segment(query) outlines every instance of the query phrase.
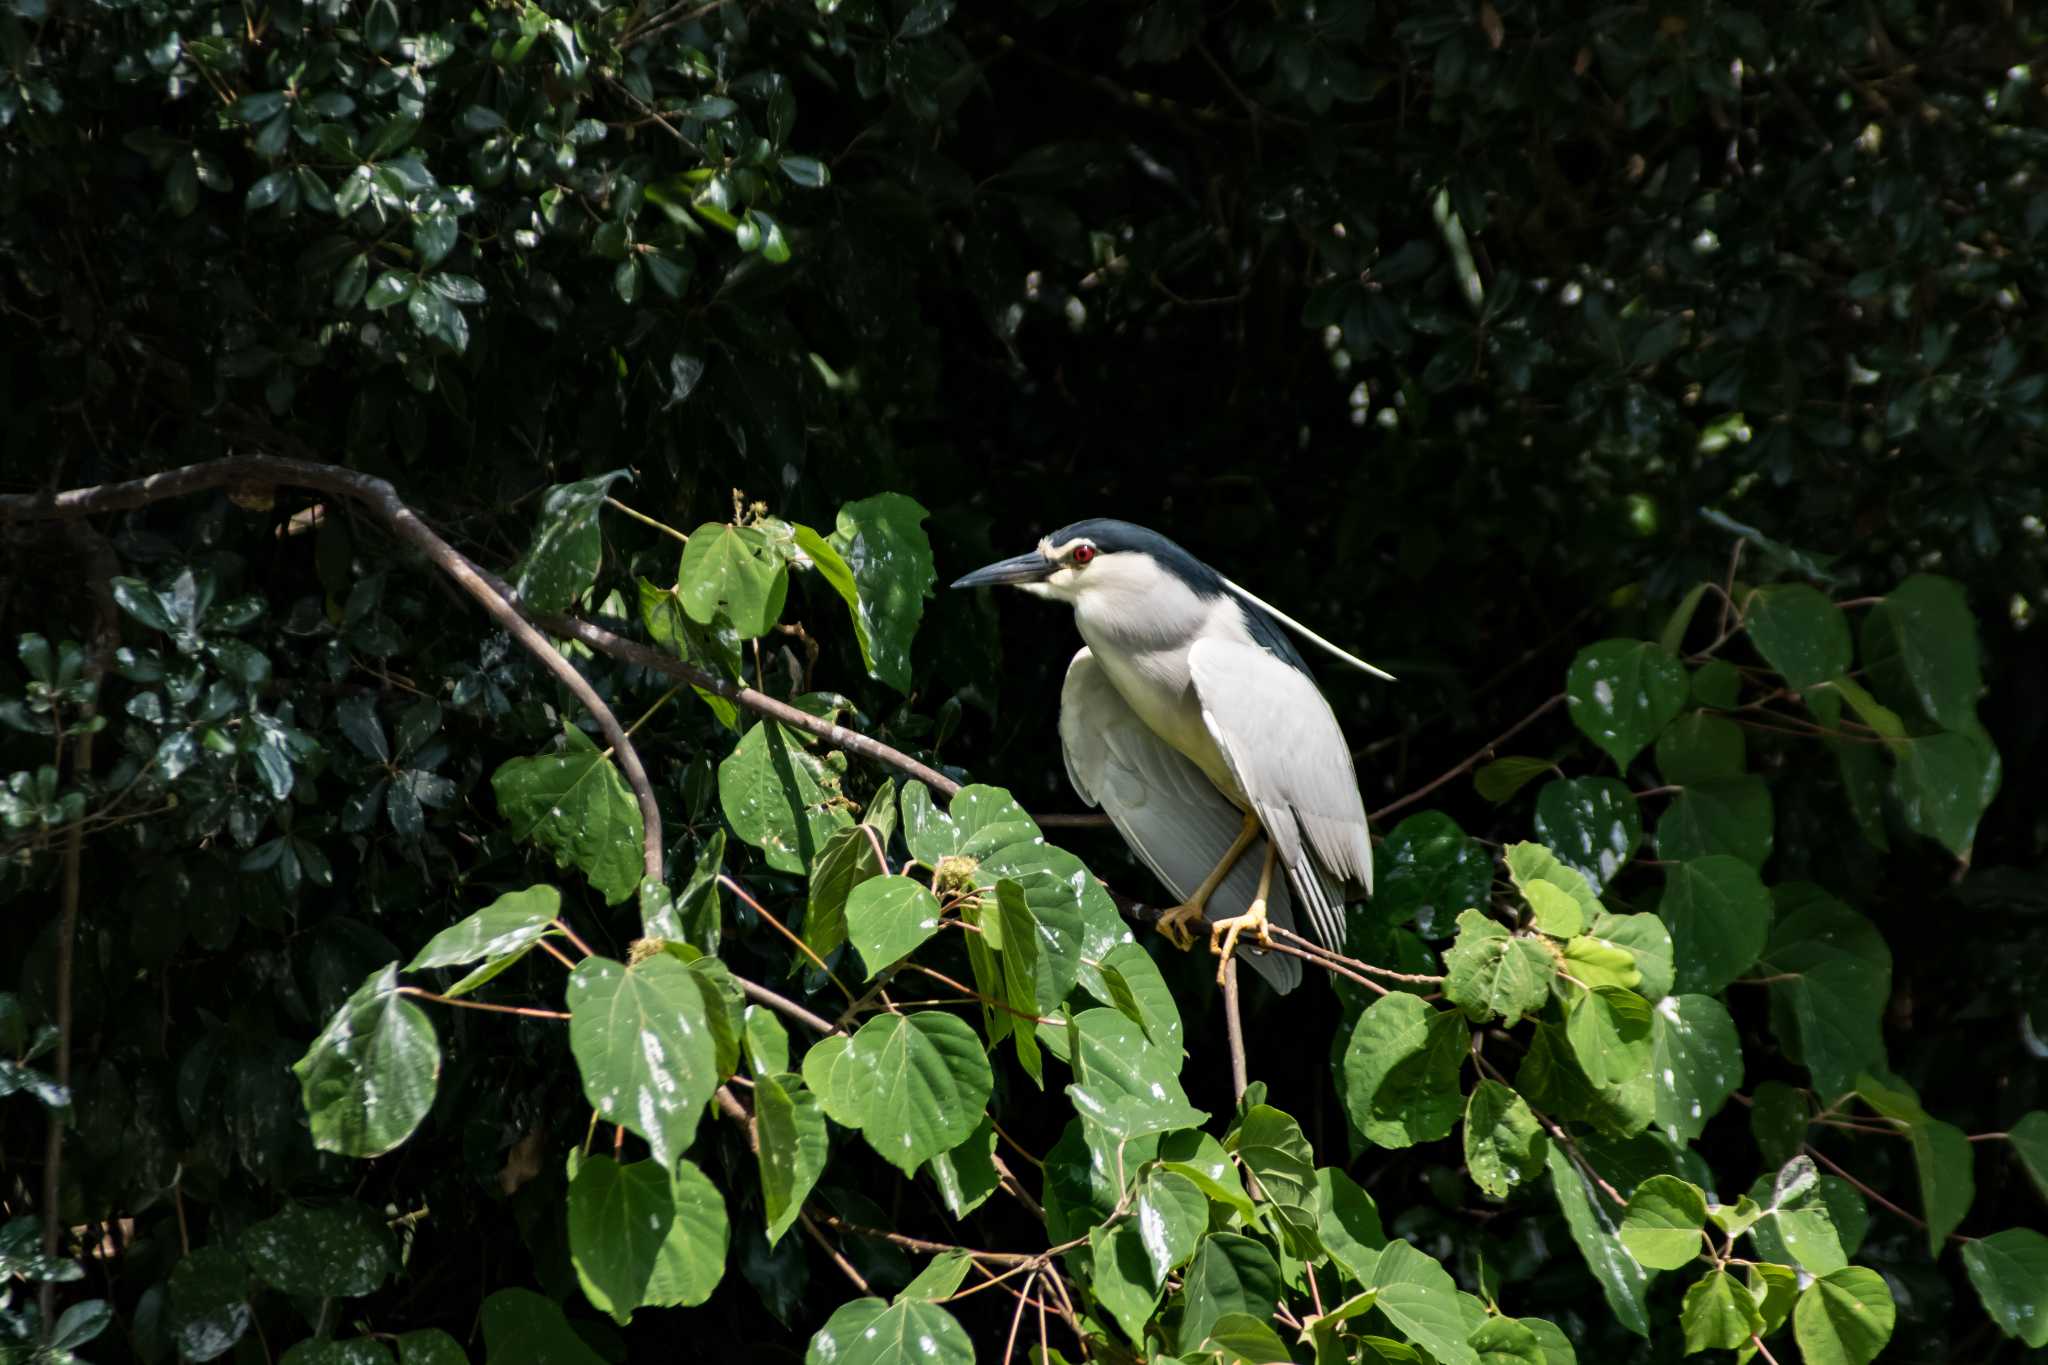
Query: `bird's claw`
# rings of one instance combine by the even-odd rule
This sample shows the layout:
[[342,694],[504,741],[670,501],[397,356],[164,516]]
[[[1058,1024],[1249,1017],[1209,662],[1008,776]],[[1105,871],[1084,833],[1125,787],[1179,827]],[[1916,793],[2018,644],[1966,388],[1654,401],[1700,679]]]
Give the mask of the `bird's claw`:
[[1227,967],[1241,934],[1249,930],[1260,947],[1270,949],[1273,945],[1265,901],[1254,901],[1244,914],[1227,919],[1213,922],[1211,926],[1211,951],[1221,959],[1217,975],[1218,984],[1222,986]]
[[1160,912],[1155,924],[1156,929],[1183,951],[1191,949],[1194,942],[1193,926],[1202,923],[1205,917],[1203,906],[1185,903]]

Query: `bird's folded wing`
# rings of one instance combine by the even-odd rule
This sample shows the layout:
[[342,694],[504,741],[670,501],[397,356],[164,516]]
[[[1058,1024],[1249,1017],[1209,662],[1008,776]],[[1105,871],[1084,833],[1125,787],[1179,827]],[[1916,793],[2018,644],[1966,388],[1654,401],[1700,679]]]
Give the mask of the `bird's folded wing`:
[[1364,808],[1345,737],[1329,705],[1309,675],[1257,646],[1204,638],[1189,651],[1191,671],[1204,722],[1234,776],[1281,853],[1295,891],[1322,943],[1343,951],[1345,884],[1372,890],[1372,861]]
[[[1150,730],[1119,694],[1085,647],[1074,656],[1063,687],[1060,723],[1062,749],[1070,781],[1085,803],[1102,807],[1126,841],[1180,902],[1185,900],[1223,857],[1240,830],[1244,816],[1196,766]],[[1212,920],[1242,914],[1254,899],[1265,847],[1262,839],[1247,849],[1208,902],[1207,915]],[[1300,965],[1295,957],[1271,952],[1251,952],[1247,959],[1278,992],[1289,992],[1300,979]],[[1277,877],[1269,890],[1268,916],[1275,925],[1292,929],[1293,919],[1286,885]]]

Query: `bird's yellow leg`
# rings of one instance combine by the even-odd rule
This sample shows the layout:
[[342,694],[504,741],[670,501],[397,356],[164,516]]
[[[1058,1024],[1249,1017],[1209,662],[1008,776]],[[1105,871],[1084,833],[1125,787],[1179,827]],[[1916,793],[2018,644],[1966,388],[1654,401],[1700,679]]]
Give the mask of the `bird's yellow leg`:
[[1222,984],[1226,967],[1241,933],[1249,929],[1261,945],[1268,947],[1272,945],[1268,924],[1267,903],[1277,856],[1277,849],[1269,841],[1265,854],[1256,896],[1245,913],[1239,916],[1213,922],[1211,926],[1211,951],[1223,959],[1218,968],[1218,985]]
[[1184,903],[1161,912],[1154,926],[1184,951],[1193,946],[1192,925],[1205,919],[1207,902],[1260,832],[1260,826],[1255,816],[1247,812],[1240,832],[1217,865]]

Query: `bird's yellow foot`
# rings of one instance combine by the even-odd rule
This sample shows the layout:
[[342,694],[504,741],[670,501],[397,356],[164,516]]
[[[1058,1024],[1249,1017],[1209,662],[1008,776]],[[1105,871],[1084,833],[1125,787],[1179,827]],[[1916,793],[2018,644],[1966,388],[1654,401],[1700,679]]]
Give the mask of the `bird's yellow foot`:
[[1211,922],[1211,951],[1224,960],[1219,965],[1217,980],[1220,986],[1223,982],[1225,969],[1242,933],[1249,931],[1261,947],[1270,948],[1272,944],[1265,899],[1261,898],[1253,902],[1244,914],[1227,919]]
[[1184,903],[1161,912],[1155,923],[1157,930],[1184,951],[1190,949],[1194,942],[1193,926],[1203,923],[1205,916],[1204,906],[1196,903]]

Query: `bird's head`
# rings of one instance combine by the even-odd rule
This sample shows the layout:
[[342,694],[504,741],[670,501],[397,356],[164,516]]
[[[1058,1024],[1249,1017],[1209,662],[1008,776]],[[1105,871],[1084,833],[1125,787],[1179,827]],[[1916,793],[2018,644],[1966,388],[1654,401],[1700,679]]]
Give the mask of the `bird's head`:
[[1122,521],[1095,519],[1071,524],[1041,539],[1032,551],[982,567],[952,583],[954,589],[1010,584],[1036,596],[1076,604],[1089,597],[1110,592],[1144,599],[1174,579],[1208,596],[1221,591],[1221,578],[1182,548],[1154,532]]

